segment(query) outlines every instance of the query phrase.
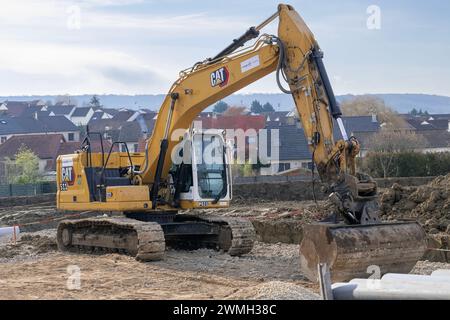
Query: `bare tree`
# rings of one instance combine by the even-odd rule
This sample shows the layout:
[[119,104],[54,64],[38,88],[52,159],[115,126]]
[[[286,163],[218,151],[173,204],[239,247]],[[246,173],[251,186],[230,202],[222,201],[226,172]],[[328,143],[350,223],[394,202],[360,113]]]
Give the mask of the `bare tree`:
[[377,160],[383,172],[384,178],[388,177],[393,167],[395,166],[394,159],[397,153],[414,151],[424,146],[425,142],[425,138],[421,135],[409,131],[393,130],[384,128],[374,135],[368,140],[366,145],[370,149],[370,153],[366,156],[369,157],[374,156]]
[[231,106],[221,115],[226,116],[237,116],[245,114],[246,108],[244,107],[235,106]]
[[400,129],[401,130],[405,130],[409,127],[404,119],[399,116],[393,109],[385,104],[384,100],[374,96],[364,95],[366,96],[358,96],[352,99],[346,100],[341,103],[341,107],[342,111],[345,116],[363,116],[376,115],[378,120],[383,127]]
[[73,97],[69,96],[71,95],[65,94],[67,95],[61,95],[56,97],[55,100],[55,104],[68,105],[78,105],[77,102],[77,100]]

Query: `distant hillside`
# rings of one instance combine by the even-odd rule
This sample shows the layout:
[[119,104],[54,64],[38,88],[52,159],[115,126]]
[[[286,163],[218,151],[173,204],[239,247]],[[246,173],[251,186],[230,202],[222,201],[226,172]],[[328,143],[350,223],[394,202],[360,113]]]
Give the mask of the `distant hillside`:
[[[386,104],[390,106],[400,113],[406,113],[414,108],[426,110],[430,113],[450,113],[450,97],[433,95],[419,94],[373,94],[384,100]],[[106,107],[117,108],[124,107],[133,109],[137,109],[141,107],[157,110],[164,99],[165,95],[161,94],[155,95],[99,95],[101,103]],[[270,102],[276,110],[283,111],[292,110],[294,106],[291,95],[281,94],[238,94],[232,95],[224,99],[228,104],[249,106],[253,100],[258,100],[262,103]],[[9,100],[29,101],[38,99],[46,101],[54,101],[57,96],[10,96],[8,97],[0,97],[0,101]],[[76,101],[79,106],[90,101],[92,95],[81,95],[77,96],[72,96]],[[347,99],[352,99],[356,95],[343,95],[336,98],[341,102]]]
[[[450,113],[450,97],[444,96],[433,95],[419,94],[376,94],[374,95],[384,100],[387,105],[390,106],[398,112],[401,113],[407,113],[413,109],[413,108],[425,110],[432,114],[446,113]],[[354,98],[354,95],[346,95],[340,96],[337,98],[341,101]]]

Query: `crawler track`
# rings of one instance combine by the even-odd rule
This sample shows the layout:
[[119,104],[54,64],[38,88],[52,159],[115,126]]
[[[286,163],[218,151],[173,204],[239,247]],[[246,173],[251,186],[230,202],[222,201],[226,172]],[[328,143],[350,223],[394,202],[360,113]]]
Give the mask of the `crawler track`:
[[63,221],[59,224],[57,232],[57,244],[59,249],[63,251],[77,252],[106,253],[111,252],[122,253],[134,256],[136,259],[144,261],[162,260],[165,250],[165,245],[164,234],[159,224],[150,222],[141,222],[136,220],[125,218],[92,218],[80,220],[69,220]]
[[252,249],[254,245],[256,238],[256,233],[252,223],[248,220],[240,218],[236,218],[218,217],[212,216],[208,217],[196,216],[197,219],[205,221],[210,223],[219,224],[223,228],[228,229],[231,234],[231,242],[229,245],[226,243],[222,243],[219,241],[219,248],[225,251],[232,256],[238,256],[249,253]]
[[[65,220],[59,224],[57,232],[57,240],[58,248],[62,251],[85,253],[120,253],[134,256],[137,260],[148,261],[161,260],[164,255],[166,244],[171,247],[192,250],[203,248],[211,248],[223,251],[233,256],[238,256],[249,253],[252,249],[256,238],[256,234],[251,221],[239,218],[229,218],[209,216],[187,215],[179,215],[175,222],[161,225],[155,222],[143,221],[127,218],[91,218],[79,220]],[[185,234],[185,226],[200,225],[207,230],[204,234]],[[171,232],[173,226],[180,228],[180,233]]]

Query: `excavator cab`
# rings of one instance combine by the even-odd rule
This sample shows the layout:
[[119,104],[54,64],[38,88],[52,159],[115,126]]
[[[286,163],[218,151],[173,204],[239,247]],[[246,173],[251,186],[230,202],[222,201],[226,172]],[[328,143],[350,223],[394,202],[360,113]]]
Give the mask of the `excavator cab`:
[[227,146],[223,130],[214,130],[198,131],[192,129],[187,131],[179,147],[175,149],[174,153],[178,155],[174,157],[173,164],[169,174],[171,201],[174,207],[178,207],[182,209],[186,209],[210,207],[228,207],[232,196],[232,180],[229,160],[231,155],[229,146]]

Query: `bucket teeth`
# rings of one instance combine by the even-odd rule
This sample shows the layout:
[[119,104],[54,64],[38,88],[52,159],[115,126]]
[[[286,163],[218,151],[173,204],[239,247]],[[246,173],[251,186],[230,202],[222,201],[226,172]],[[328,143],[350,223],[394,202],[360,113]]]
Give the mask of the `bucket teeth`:
[[318,281],[317,267],[318,263],[327,263],[330,268],[332,281],[348,281],[355,278],[367,278],[371,276],[381,276],[387,273],[409,273],[415,265],[423,256],[427,248],[425,232],[417,222],[401,222],[372,225],[360,225],[356,226],[321,224],[315,224],[304,227],[304,235],[300,247],[300,261],[301,271],[312,281]]

